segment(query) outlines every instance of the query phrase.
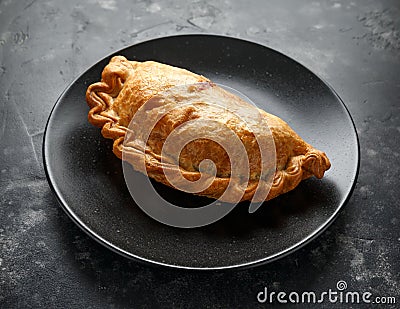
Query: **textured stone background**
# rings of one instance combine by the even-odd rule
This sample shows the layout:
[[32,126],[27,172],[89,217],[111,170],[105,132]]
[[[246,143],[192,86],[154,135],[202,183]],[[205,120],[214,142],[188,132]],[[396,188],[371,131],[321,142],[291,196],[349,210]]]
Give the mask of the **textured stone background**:
[[[396,1],[297,1],[244,1],[222,0],[189,2],[183,1],[117,1],[113,0],[65,1],[30,0],[26,1],[0,1],[0,308],[29,307],[63,307],[74,308],[146,306],[151,307],[196,307],[200,304],[210,307],[256,307],[256,294],[266,286],[277,291],[322,291],[335,288],[337,280],[345,280],[353,291],[369,291],[376,295],[396,296],[400,303],[400,216],[399,212],[400,76],[400,3]],[[361,147],[361,167],[357,186],[347,206],[327,232],[302,249],[274,263],[250,269],[225,272],[196,272],[180,271],[143,265],[116,255],[99,245],[80,230],[58,206],[45,178],[41,157],[41,147],[45,122],[58,96],[72,80],[101,58],[123,47],[152,38],[182,33],[207,33],[227,35],[252,40],[281,51],[308,67],[329,82],[342,98],[353,116],[359,135]]]

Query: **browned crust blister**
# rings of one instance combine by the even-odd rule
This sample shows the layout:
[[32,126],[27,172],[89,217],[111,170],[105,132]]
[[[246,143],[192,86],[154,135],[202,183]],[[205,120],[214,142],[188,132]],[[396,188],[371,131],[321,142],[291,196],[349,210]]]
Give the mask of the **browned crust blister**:
[[[122,151],[125,150],[126,158],[134,167],[139,167],[135,163],[145,158],[146,170],[147,175],[164,184],[170,185],[164,174],[163,169],[178,169],[186,179],[195,181],[200,178],[200,172],[186,170],[178,165],[162,163],[158,152],[151,152],[144,154],[124,147],[123,142],[130,120],[141,105],[158,93],[175,86],[203,82],[210,82],[207,78],[182,69],[150,61],[146,62],[128,61],[125,57],[117,56],[112,58],[110,62],[103,70],[101,81],[90,85],[86,93],[86,99],[90,108],[88,119],[91,124],[101,128],[102,136],[114,140],[113,151],[117,157],[122,158]],[[330,168],[330,163],[325,153],[314,148],[299,137],[284,121],[277,117],[260,110],[267,121],[274,140],[276,151],[276,170],[271,188],[266,200],[269,200],[296,187],[301,181],[314,175],[318,178],[322,178],[326,170]],[[209,187],[199,194],[218,199],[226,189],[231,180],[236,181],[228,177],[216,177]],[[248,186],[241,200],[251,200],[256,190],[258,183],[264,180],[250,179]],[[193,108],[194,112],[202,112]],[[186,118],[185,114],[179,118]],[[186,119],[179,119],[180,122]]]

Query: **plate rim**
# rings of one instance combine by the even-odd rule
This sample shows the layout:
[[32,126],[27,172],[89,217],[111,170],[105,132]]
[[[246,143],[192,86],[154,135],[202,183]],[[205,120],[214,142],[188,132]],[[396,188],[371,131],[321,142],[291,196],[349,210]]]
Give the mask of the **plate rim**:
[[[357,183],[360,166],[360,145],[356,127],[353,119],[348,108],[338,94],[328,82],[320,76],[298,61],[280,51],[259,42],[232,36],[212,34],[196,33],[187,33],[189,34],[161,36],[138,42],[110,53],[88,67],[80,73],[68,84],[57,99],[49,114],[45,127],[42,142],[42,153],[43,165],[47,180],[52,191],[61,207],[71,220],[92,239],[114,252],[127,258],[154,266],[165,266],[174,269],[197,270],[203,271],[212,270],[219,270],[240,269],[258,266],[273,262],[286,256],[304,247],[319,236],[329,228],[338,216],[351,197]],[[263,258],[244,263],[224,266],[206,267],[201,267],[178,265],[152,260],[129,252],[117,246],[95,232],[82,221],[68,205],[57,187],[47,162],[49,160],[47,147],[48,143],[48,129],[53,119],[52,119],[63,98],[70,88],[87,72],[99,63],[135,46],[161,40],[189,37],[193,38],[195,36],[219,38],[250,43],[266,49],[297,64],[320,80],[330,90],[337,100],[344,108],[352,126],[356,144],[356,158],[357,164],[354,175],[351,180],[352,184],[345,194],[345,198],[337,207],[330,217],[325,221],[309,235],[291,246],[281,251]]]

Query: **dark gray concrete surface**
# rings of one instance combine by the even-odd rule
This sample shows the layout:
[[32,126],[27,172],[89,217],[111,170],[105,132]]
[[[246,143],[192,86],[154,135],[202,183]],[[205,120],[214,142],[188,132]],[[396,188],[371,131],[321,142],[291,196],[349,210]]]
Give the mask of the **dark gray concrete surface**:
[[[113,0],[65,1],[30,0],[26,1],[0,1],[0,303],[0,308],[65,308],[190,307],[258,307],[256,296],[266,285],[271,291],[324,291],[335,288],[338,280],[345,280],[350,291],[369,291],[375,296],[394,296],[400,304],[400,216],[399,212],[400,110],[400,3],[396,1],[296,1],[244,1],[222,0],[189,2],[183,1],[117,1]],[[355,121],[361,145],[361,167],[357,185],[352,197],[332,226],[321,236],[300,250],[271,264],[243,270],[204,272],[183,271],[149,266],[123,258],[96,243],[79,229],[60,208],[47,182],[43,169],[41,149],[45,123],[56,100],[69,83],[101,58],[123,47],[153,38],[183,33],[207,33],[227,35],[261,43],[284,53],[308,67],[327,81],[343,99]],[[323,302],[322,307],[330,307],[330,302]]]

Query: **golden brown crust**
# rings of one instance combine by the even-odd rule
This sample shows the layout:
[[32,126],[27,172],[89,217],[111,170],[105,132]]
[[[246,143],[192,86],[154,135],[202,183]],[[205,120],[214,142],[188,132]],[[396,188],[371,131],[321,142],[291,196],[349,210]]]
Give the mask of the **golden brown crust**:
[[[122,152],[126,153],[126,159],[138,170],[142,169],[134,162],[140,162],[145,156],[146,170],[147,175],[158,181],[171,186],[162,169],[179,170],[186,179],[194,181],[199,179],[198,163],[206,158],[211,159],[217,165],[217,176],[208,188],[198,194],[218,199],[226,189],[231,179],[229,162],[223,150],[215,142],[209,141],[197,140],[187,146],[183,149],[179,163],[169,163],[161,162],[160,158],[162,144],[173,129],[183,122],[200,117],[207,119],[215,118],[216,114],[212,109],[198,105],[185,106],[179,109],[177,113],[172,113],[162,119],[154,130],[154,135],[149,138],[149,150],[145,155],[131,147],[124,147],[123,142],[130,121],[140,107],[151,98],[157,94],[175,86],[192,84],[204,82],[210,82],[207,78],[182,69],[151,61],[143,62],[129,61],[120,55],[112,58],[109,64],[104,68],[101,81],[89,86],[86,93],[86,99],[89,106],[88,121],[94,125],[102,128],[101,132],[103,136],[114,140],[113,151],[122,160]],[[319,178],[323,177],[325,171],[330,168],[330,163],[325,153],[315,149],[304,141],[281,119],[264,111],[260,110],[261,115],[266,119],[272,135],[276,150],[276,169],[272,185],[266,200],[269,200],[296,187],[301,181],[314,175]],[[251,200],[260,181],[265,181],[257,178],[260,172],[258,145],[254,143],[254,136],[244,128],[234,129],[243,143],[249,156],[250,179],[246,190],[241,200]],[[227,126],[236,127],[237,123],[228,116],[225,118],[218,115]]]

